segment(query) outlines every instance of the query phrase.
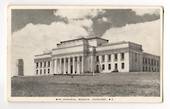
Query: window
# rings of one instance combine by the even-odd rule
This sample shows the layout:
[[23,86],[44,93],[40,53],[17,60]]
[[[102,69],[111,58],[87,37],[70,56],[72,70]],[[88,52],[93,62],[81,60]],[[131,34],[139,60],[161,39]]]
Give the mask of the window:
[[46,67],[46,60],[44,63],[44,67]]
[[103,71],[105,69],[105,65],[103,63],[102,68]]
[[44,74],[46,74],[46,69],[44,69]]
[[111,64],[108,64],[108,70],[111,70]]
[[154,65],[156,65],[156,60],[154,60]]
[[115,70],[119,69],[118,68],[117,63],[115,63]]
[[50,73],[50,69],[48,69],[48,75]]
[[150,59],[148,59],[148,63],[150,66]]
[[48,61],[48,67],[50,67],[50,61]]
[[38,68],[38,61],[36,64],[36,68]]
[[118,58],[117,54],[114,54],[114,59],[116,62]]
[[40,69],[42,66],[42,62],[40,62]]
[[42,69],[40,69],[40,76],[42,73]]
[[111,60],[111,54],[109,54],[108,57],[108,62],[112,61]]
[[125,66],[124,67],[124,63],[123,64],[122,62],[121,67],[123,70]]
[[121,53],[121,60],[124,60],[124,53]]
[[36,74],[38,75],[38,70],[36,70]]
[[135,62],[137,62],[137,53],[135,53]]
[[106,61],[105,60],[105,55],[102,55],[102,62]]
[[147,60],[148,59],[144,58],[145,64],[147,64]]
[[157,61],[157,66],[159,66],[159,61]]
[[96,56],[96,62],[99,62],[99,56]]

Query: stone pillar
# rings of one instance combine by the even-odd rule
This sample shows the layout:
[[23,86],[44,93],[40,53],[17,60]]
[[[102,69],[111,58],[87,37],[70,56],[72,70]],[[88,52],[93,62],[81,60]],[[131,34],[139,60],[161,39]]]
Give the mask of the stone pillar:
[[91,63],[92,61],[91,67],[92,69],[91,70],[94,75],[95,69],[95,64],[96,66],[95,61],[95,56],[93,54],[92,56],[91,60],[92,58]]
[[75,74],[75,57],[73,57],[73,74]]
[[80,57],[78,55],[77,60],[77,74],[80,74]]
[[71,63],[70,62],[70,57],[68,57],[68,74],[72,73],[70,72],[71,68],[70,70]]
[[52,59],[52,72],[54,75],[54,59]]
[[114,69],[114,54],[111,54],[111,71],[115,70]]
[[53,62],[54,66],[53,64],[53,70],[54,68],[53,73],[54,74],[56,74],[56,61],[55,63],[56,59],[54,59]]
[[49,66],[50,70],[50,74],[53,74],[53,61],[51,59],[50,64],[50,68]]
[[61,74],[61,66],[62,68],[61,62],[61,58],[59,58],[59,74]]
[[81,64],[82,62],[81,66],[82,65],[81,69],[82,71],[80,72],[84,73],[84,56],[81,56]]
[[66,58],[63,58],[64,61],[63,66],[63,74],[66,74]]
[[54,74],[58,74],[58,57],[55,62],[55,64],[56,66],[55,65],[56,73]]

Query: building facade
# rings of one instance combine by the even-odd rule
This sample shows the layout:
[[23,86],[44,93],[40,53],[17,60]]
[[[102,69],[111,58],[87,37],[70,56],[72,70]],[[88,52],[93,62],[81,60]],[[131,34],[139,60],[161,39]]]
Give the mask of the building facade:
[[75,74],[96,73],[101,73],[122,72],[143,72],[141,71],[150,72],[159,72],[160,70],[160,57],[147,53],[143,52],[142,47],[143,46],[135,43],[129,42],[124,41],[115,43],[109,43],[108,40],[102,38],[96,37],[92,37],[94,38],[82,38],[71,40],[63,41],[57,44],[56,48],[54,48],[49,52],[38,55],[35,55],[35,60],[34,58],[35,66],[35,75],[40,75],[61,74]]

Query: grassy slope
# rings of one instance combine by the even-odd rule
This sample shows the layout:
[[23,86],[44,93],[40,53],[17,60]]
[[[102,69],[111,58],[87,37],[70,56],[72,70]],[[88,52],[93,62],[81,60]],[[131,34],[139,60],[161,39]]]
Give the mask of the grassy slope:
[[13,77],[12,80],[12,96],[159,96],[159,89],[160,91],[159,82],[159,73],[153,72],[154,73],[149,72],[145,72],[139,73],[131,72],[129,73],[122,73],[102,74],[98,74],[94,76],[74,76],[73,78],[70,76],[64,76],[60,75],[52,76],[30,77]]

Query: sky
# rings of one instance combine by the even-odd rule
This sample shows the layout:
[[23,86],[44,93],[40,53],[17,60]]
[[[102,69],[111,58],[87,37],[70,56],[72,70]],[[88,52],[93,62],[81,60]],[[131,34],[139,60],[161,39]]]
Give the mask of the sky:
[[23,9],[25,10],[18,9],[12,10],[11,24],[12,28],[11,35],[12,33],[12,75],[16,75],[17,71],[16,67],[17,59],[22,58],[24,59],[24,71],[25,75],[32,75],[34,71],[33,67],[34,63],[33,60],[35,55],[43,52],[48,51],[57,46],[55,45],[61,41],[67,40],[84,37],[101,37],[109,40],[109,42],[126,41],[130,41],[138,43],[143,45],[144,52],[145,51],[153,54],[160,55],[160,35],[161,31],[160,10],[158,9],[144,8],[136,9],[35,9]]

